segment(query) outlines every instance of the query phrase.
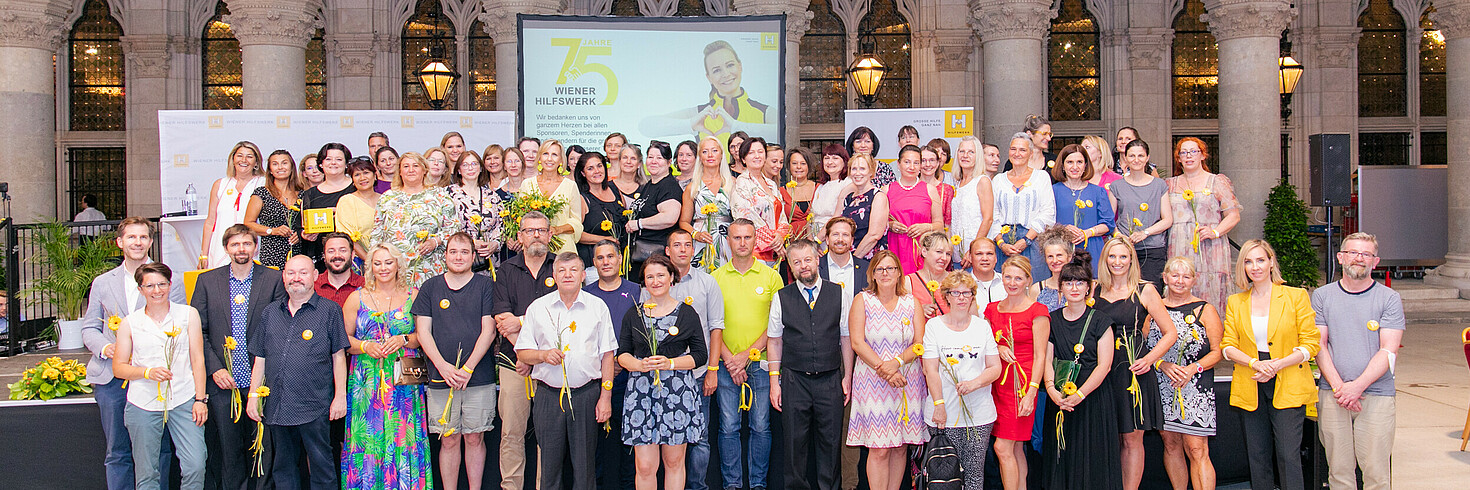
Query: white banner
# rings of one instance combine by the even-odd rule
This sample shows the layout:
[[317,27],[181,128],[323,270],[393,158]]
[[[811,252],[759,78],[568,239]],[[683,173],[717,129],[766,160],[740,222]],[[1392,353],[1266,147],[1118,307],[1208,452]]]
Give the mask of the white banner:
[[[845,110],[845,134],[850,135],[856,128],[865,126],[874,131],[880,141],[876,157],[879,161],[891,163],[897,159],[899,148],[896,140],[900,129],[906,125],[914,126],[918,130],[920,146],[935,138],[944,138],[949,142],[951,149],[951,163],[960,139],[964,136],[975,134],[974,108],[969,107],[948,107],[940,108],[884,109]],[[946,165],[946,172],[951,169]]]
[[324,143],[335,142],[344,143],[355,156],[367,153],[367,135],[380,131],[388,135],[391,146],[400,152],[420,152],[438,145],[445,133],[458,130],[464,137],[467,149],[480,151],[490,144],[515,145],[515,114],[509,111],[348,111],[192,110],[188,111],[159,111],[160,147],[160,191],[163,214],[182,211],[185,190],[192,183],[199,197],[199,214],[206,214],[210,189],[214,181],[224,176],[229,151],[238,141],[251,141],[259,147],[264,158],[276,149],[287,149],[297,162],[306,154],[317,152]]
[[600,151],[605,136],[615,131],[625,134],[630,142],[642,145],[654,138],[675,144],[713,134],[723,141],[737,129],[778,143],[782,134],[782,80],[784,40],[783,17],[620,18],[555,16],[521,16],[520,42],[521,106],[523,134],[554,139]]

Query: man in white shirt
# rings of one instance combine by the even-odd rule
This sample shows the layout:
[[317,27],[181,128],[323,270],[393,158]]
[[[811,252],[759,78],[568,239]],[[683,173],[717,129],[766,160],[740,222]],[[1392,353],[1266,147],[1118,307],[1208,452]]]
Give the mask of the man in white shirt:
[[975,300],[972,304],[974,308],[973,314],[981,315],[989,303],[1000,301],[1007,297],[1000,275],[996,270],[996,263],[998,259],[996,244],[987,237],[981,236],[972,241],[969,251],[972,266],[971,272],[977,283],[977,290]]
[[[835,283],[842,287],[844,296],[849,306],[856,292],[866,287],[867,281],[866,272],[870,261],[852,255],[856,226],[853,220],[844,216],[837,216],[828,221],[826,227],[828,253],[819,262],[819,272],[822,279]],[[841,445],[841,484],[844,489],[856,488],[859,482],[858,473],[858,464],[860,457],[860,450],[854,446]],[[848,369],[843,380],[844,391],[850,394],[851,380],[851,369]],[[841,426],[841,440],[846,440],[846,430],[849,424],[846,414]]]
[[[609,309],[603,301],[582,290],[585,273],[581,259],[575,252],[564,252],[555,257],[552,276],[556,285],[556,291],[535,300],[527,308],[522,328],[515,344],[518,360],[532,366],[531,377],[536,380],[536,402],[532,406],[532,418],[540,452],[541,490],[560,490],[562,486],[563,459],[570,453],[574,488],[590,490],[595,484],[596,441],[598,426],[611,417],[611,392],[614,376],[613,354],[618,347]],[[600,378],[600,388],[594,383]]]

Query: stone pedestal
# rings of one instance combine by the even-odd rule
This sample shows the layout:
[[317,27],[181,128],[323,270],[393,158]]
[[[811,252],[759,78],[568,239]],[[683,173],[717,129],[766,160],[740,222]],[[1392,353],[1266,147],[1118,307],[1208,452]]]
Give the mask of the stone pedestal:
[[0,68],[0,123],[0,133],[5,140],[7,156],[0,159],[0,181],[9,182],[13,216],[18,222],[26,223],[53,218],[57,212],[57,174],[55,72],[53,57],[64,41],[67,30],[63,24],[72,2],[61,0],[36,1],[0,0]]
[[1049,0],[975,0],[970,2],[973,29],[980,38],[983,52],[983,141],[1005,148],[1011,135],[1020,130],[1027,116],[1032,114],[1045,115],[1047,111],[1045,68],[1046,54],[1042,43],[1050,28],[1050,22],[1057,14]]
[[239,43],[242,55],[243,109],[305,109],[305,48],[317,27],[322,26],[317,14],[323,6],[321,0],[226,0],[231,13],[225,17]]
[[1225,173],[1233,182],[1236,196],[1241,204],[1241,221],[1228,235],[1237,242],[1261,237],[1266,197],[1280,178],[1280,131],[1281,127],[1278,64],[1279,36],[1295,15],[1295,11],[1286,0],[1205,0],[1206,19],[1219,45],[1219,148],[1212,149]]
[[1464,191],[1470,187],[1470,145],[1470,0],[1436,1],[1433,19],[1446,38],[1447,120],[1449,188],[1448,205],[1448,251],[1445,265],[1438,267],[1425,277],[1426,283],[1460,288],[1462,298],[1470,299],[1470,195]]

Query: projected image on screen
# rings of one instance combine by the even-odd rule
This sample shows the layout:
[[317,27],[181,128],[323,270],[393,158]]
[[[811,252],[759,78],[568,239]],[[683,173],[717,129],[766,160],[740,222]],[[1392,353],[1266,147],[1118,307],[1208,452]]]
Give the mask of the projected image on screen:
[[521,17],[521,106],[522,134],[596,148],[610,132],[623,132],[631,143],[643,144],[652,139],[676,142],[714,136],[723,144],[737,131],[780,142],[782,129],[782,53],[784,28],[781,17],[610,19],[603,17],[527,16]]

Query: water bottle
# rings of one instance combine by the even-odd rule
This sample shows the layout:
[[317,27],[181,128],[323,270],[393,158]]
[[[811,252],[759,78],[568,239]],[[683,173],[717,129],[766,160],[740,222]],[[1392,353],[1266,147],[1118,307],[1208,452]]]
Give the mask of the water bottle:
[[198,196],[196,190],[192,183],[188,185],[184,194],[183,203],[184,210],[186,214],[192,216],[198,214]]

